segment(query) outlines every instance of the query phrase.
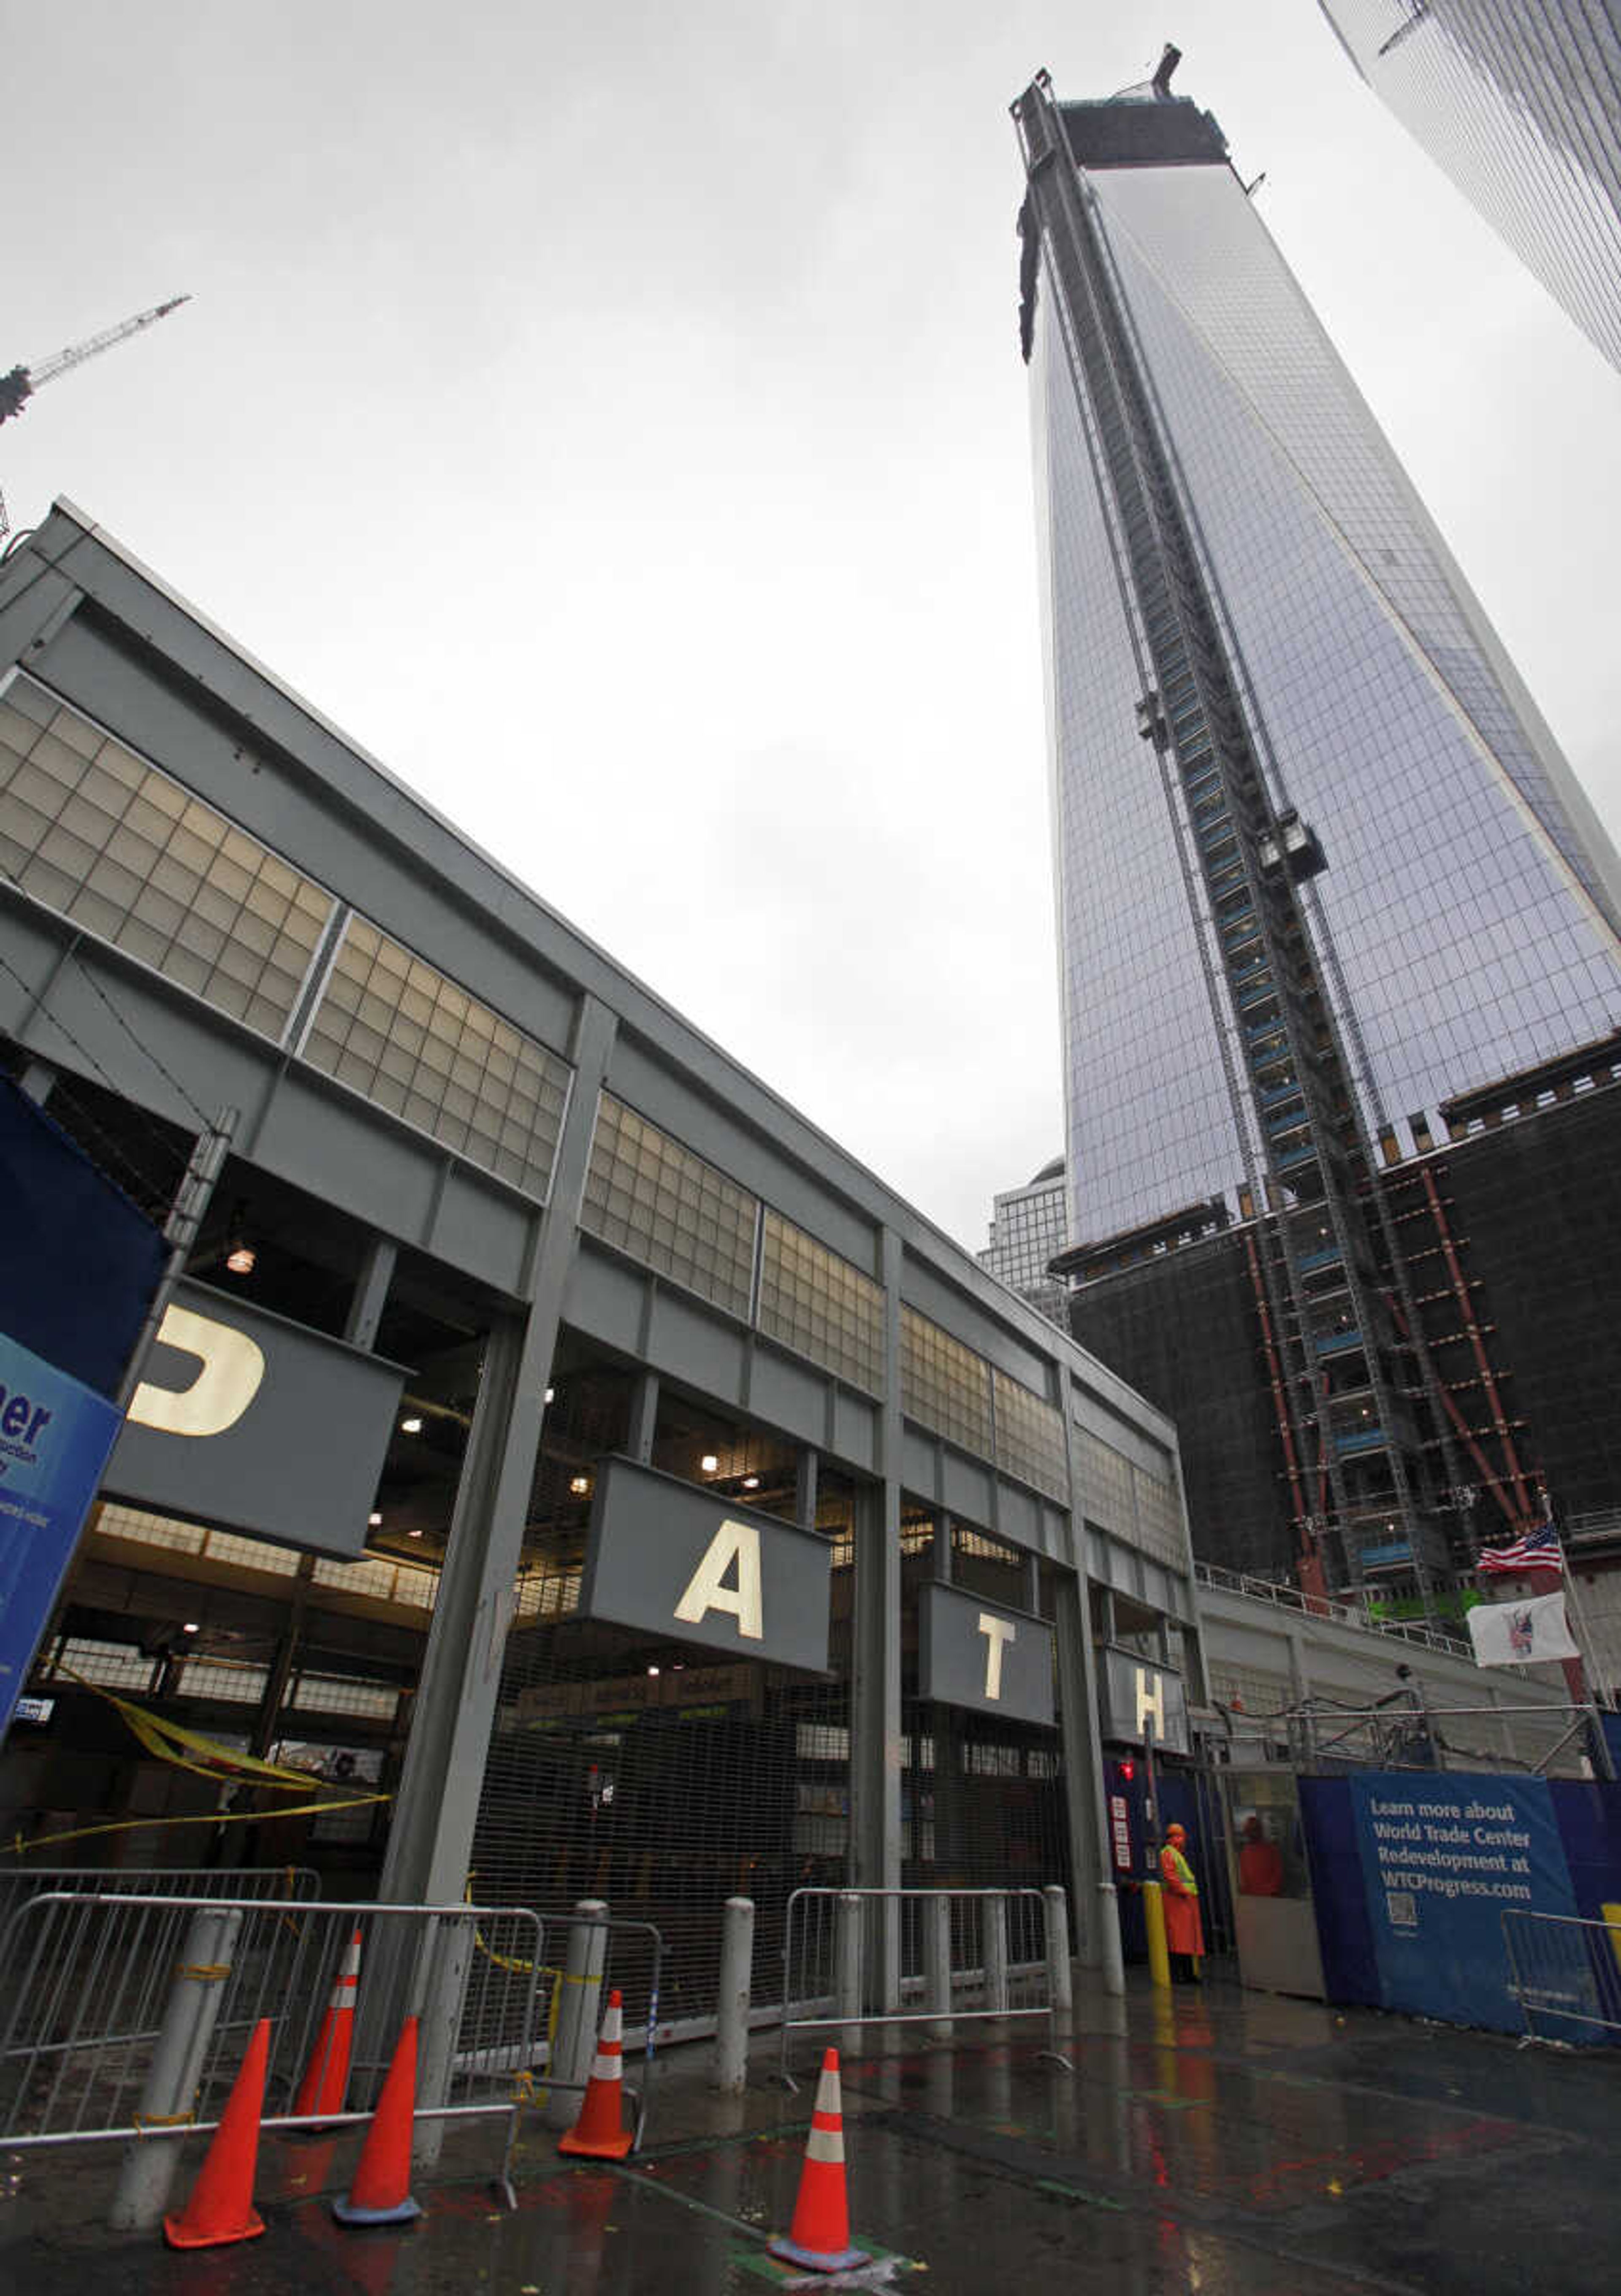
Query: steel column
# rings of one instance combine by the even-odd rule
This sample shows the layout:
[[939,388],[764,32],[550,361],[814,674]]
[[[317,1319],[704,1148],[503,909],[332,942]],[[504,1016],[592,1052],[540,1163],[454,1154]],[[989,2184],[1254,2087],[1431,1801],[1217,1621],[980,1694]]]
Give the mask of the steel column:
[[440,1903],[459,1898],[466,1881],[537,1452],[546,1387],[572,1259],[597,1100],[613,1040],[615,1021],[607,1008],[588,996],[579,1010],[571,1051],[576,1074],[554,1168],[551,1193],[532,1259],[527,1311],[497,1324],[491,1332],[453,1519],[380,1889],[384,1902]]

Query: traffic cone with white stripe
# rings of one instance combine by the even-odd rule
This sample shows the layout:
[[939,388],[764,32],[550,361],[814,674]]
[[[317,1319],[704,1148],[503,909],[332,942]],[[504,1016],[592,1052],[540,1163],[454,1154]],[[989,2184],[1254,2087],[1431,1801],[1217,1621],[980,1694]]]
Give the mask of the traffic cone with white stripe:
[[847,2270],[868,2260],[867,2253],[851,2246],[843,2150],[838,2053],[831,2046],[825,2052],[791,2233],[769,2243],[771,2255],[809,2269],[831,2273]]
[[622,2098],[622,2013],[621,1991],[614,1989],[610,1994],[580,2116],[573,2128],[558,2141],[559,2152],[587,2158],[621,2159],[630,2151],[635,2138],[623,2126]]
[[294,2116],[321,2116],[343,2112],[350,2070],[361,1954],[361,1930],[357,1926],[341,1958],[315,2045],[292,2105]]

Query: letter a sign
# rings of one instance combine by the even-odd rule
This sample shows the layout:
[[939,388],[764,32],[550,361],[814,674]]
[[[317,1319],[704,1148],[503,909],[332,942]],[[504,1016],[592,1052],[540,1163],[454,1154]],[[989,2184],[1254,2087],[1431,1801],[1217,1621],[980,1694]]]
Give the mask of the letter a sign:
[[[674,1611],[675,1620],[699,1627],[710,1611],[729,1613],[736,1619],[739,1636],[758,1642],[763,1638],[760,1526],[728,1519],[721,1523]],[[728,1587],[726,1575],[736,1568],[736,1581]]]
[[712,1493],[620,1456],[602,1461],[597,1480],[580,1596],[580,1613],[638,1629],[658,1643],[694,1644],[713,1652],[819,1671],[827,1669],[832,1545],[814,1533],[747,1507],[729,1513]]

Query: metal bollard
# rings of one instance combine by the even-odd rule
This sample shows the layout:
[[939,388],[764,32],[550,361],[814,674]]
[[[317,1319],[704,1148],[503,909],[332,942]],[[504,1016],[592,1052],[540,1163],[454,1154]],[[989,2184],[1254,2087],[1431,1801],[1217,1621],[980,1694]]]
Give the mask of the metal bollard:
[[1045,1941],[1049,1997],[1056,2030],[1060,2021],[1067,2022],[1073,2009],[1073,1973],[1070,1952],[1066,1895],[1061,1885],[1049,1884],[1043,1890],[1045,1914]]
[[937,2013],[929,2028],[931,2038],[948,2040],[953,2037],[954,2026],[950,2013],[951,2006],[951,1902],[948,1894],[942,1892],[932,1897],[924,1907],[924,1946],[926,2007]]
[[986,2010],[1004,2013],[1008,2005],[1007,1899],[1000,1895],[983,1899],[983,1936]]
[[716,2037],[711,2084],[723,2094],[742,2095],[745,2085],[755,1906],[751,1899],[736,1896],[724,1902]]
[[1163,1905],[1162,1886],[1158,1881],[1147,1880],[1141,1884],[1148,1954],[1151,1981],[1156,1988],[1168,1989],[1172,1985]]
[[[220,2007],[243,1917],[239,1911],[199,1913],[188,1926],[183,1954],[171,1985],[136,2116],[138,2122],[153,2129],[177,2128],[193,2119],[203,2064]],[[114,2230],[151,2230],[160,2224],[182,2153],[179,2141],[150,2141],[144,2136],[127,2146],[108,2221]]]
[[1104,1992],[1111,1997],[1123,1997],[1125,1990],[1124,1961],[1120,1929],[1118,1892],[1113,1881],[1105,1880],[1097,1884],[1099,1901],[1097,1910],[1098,1952],[1098,1962]]
[[[859,2024],[862,2003],[862,1931],[864,1909],[862,1898],[852,1891],[840,1894],[836,1905],[835,1929],[835,2015]],[[853,2036],[845,2040],[844,2046],[856,2046]]]
[[[605,1901],[586,1899],[577,1902],[569,1931],[559,2007],[548,2066],[551,2086],[546,2110],[547,2125],[567,2130],[576,2120],[595,2053],[599,2020],[598,2008],[606,1950],[608,1906]],[[562,2089],[555,2084],[567,2082],[574,2086]]]

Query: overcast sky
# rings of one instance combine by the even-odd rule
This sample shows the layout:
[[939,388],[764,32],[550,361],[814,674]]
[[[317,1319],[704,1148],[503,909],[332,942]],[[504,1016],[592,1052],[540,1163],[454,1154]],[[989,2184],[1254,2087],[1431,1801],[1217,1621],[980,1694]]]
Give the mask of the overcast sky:
[[1062,1144],[1026,389],[1016,340],[1017,163],[1008,104],[1043,63],[1064,97],[1102,95],[1147,75],[1168,36],[1186,51],[1177,86],[1215,111],[1265,215],[1613,831],[1621,825],[1621,673],[1614,537],[1621,524],[1621,384],[1361,86],[1309,0],[1181,0],[1170,14],[1114,0],[1062,5],[690,0],[685,4],[291,0],[276,11],[217,0],[62,1],[11,14],[6,35],[9,217],[0,365],[31,361],[176,291],[197,299],[159,329],[53,385],[0,435],[0,479],[15,527],[66,494],[558,908],[965,1244],[982,1245],[993,1191],[1022,1183]]

